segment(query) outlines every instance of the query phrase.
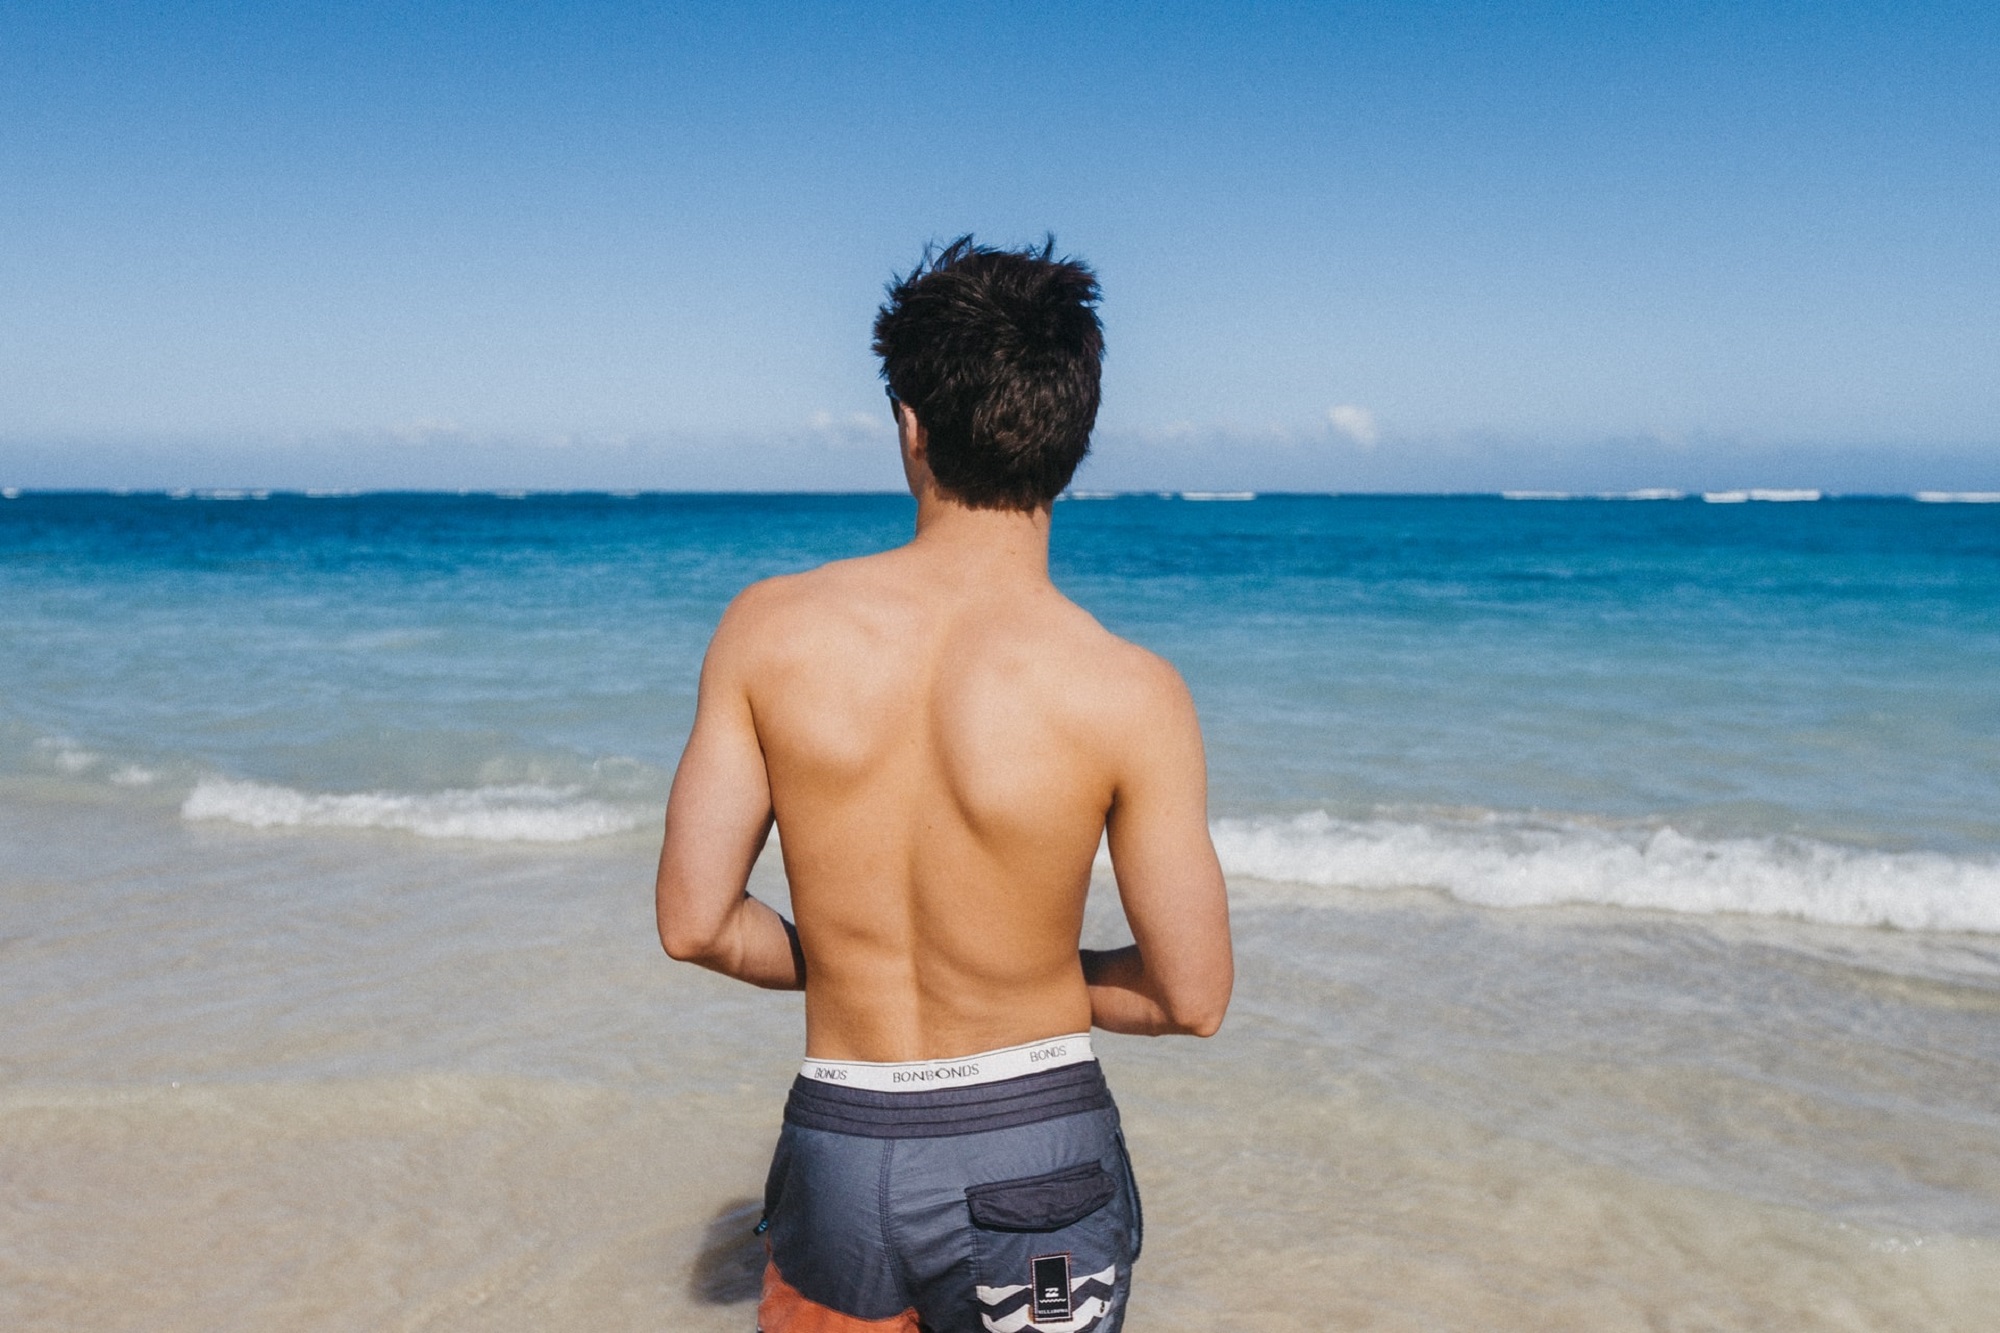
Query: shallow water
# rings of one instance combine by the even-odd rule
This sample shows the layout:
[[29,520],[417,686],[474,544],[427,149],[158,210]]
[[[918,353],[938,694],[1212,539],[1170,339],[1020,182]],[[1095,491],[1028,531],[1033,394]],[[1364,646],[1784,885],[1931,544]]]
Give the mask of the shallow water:
[[[1175,658],[1203,707],[1240,942],[1241,985],[1228,1027],[1210,1043],[1103,1039],[1148,1203],[1134,1329],[1985,1329],[2000,1289],[2000,508],[1849,502],[1791,506],[1295,500],[1217,506],[1134,498],[1058,509],[1057,577],[1108,623]],[[746,1232],[800,1039],[798,1003],[667,963],[653,940],[649,891],[656,825],[703,641],[729,591],[746,579],[895,540],[908,506],[887,499],[25,497],[0,507],[0,1326],[107,1329],[747,1328],[757,1253]],[[1115,904],[1098,896],[1092,939],[1118,940]]]

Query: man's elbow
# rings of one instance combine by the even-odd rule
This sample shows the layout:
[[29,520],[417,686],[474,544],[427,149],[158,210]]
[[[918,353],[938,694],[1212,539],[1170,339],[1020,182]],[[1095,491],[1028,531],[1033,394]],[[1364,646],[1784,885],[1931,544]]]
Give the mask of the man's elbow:
[[663,917],[659,923],[659,937],[665,953],[675,961],[706,965],[712,962],[717,954],[721,943],[719,933],[704,923],[696,923]]
[[1212,1037],[1219,1032],[1224,1022],[1225,1010],[1219,1007],[1188,1020],[1184,1030],[1189,1035],[1201,1038]]
[[1167,1015],[1177,1033],[1204,1038],[1214,1036],[1222,1027],[1229,1001],[1229,992],[1225,990],[1216,994],[1200,997],[1191,997],[1168,1006]]
[[1224,1006],[1187,1011],[1177,1011],[1171,1016],[1180,1034],[1203,1038],[1212,1037],[1221,1029],[1225,1014]]

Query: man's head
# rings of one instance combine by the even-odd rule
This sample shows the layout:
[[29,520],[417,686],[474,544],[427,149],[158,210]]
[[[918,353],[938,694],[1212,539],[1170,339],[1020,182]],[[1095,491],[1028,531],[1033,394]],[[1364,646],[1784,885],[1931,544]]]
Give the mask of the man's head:
[[1055,257],[1052,237],[1039,249],[1011,251],[979,246],[965,235],[939,251],[928,250],[916,270],[892,284],[874,325],[874,342],[891,394],[915,414],[927,440],[926,462],[941,491],[969,507],[1030,510],[1049,504],[1067,484],[1086,452],[1099,403],[1103,337],[1096,313],[1097,281],[1086,264]]

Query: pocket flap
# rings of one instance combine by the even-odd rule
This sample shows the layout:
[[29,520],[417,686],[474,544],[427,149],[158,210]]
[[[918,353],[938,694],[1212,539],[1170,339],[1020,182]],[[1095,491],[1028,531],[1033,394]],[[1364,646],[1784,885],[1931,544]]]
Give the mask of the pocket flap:
[[990,1230],[1032,1232],[1050,1231],[1071,1225],[1099,1209],[1113,1198],[1118,1188],[1115,1179],[1096,1162],[1044,1175],[972,1186],[965,1191],[973,1222]]

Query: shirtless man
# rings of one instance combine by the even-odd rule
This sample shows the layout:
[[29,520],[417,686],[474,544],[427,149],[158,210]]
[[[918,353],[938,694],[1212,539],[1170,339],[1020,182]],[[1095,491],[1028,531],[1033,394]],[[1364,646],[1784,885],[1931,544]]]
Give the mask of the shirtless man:
[[[1204,757],[1194,709],[1179,676],[1161,659],[1112,635],[1055,589],[1047,573],[1051,505],[1084,455],[1098,405],[1102,339],[1091,270],[1042,250],[995,251],[960,239],[893,286],[874,328],[918,519],[909,545],[751,586],[728,609],[707,652],[693,729],[672,788],[657,883],[658,931],[667,954],[767,988],[805,990],[806,1062],[789,1098],[760,1226],[770,1251],[758,1317],[761,1333],[1117,1331],[1141,1239],[1139,1203],[1114,1104],[1090,1048],[1089,1030],[1210,1036],[1222,1022],[1234,978],[1223,880],[1207,829]],[[1135,944],[1103,952],[1078,949],[1086,894],[1103,834]],[[744,889],[774,821],[779,830],[797,928]]]

